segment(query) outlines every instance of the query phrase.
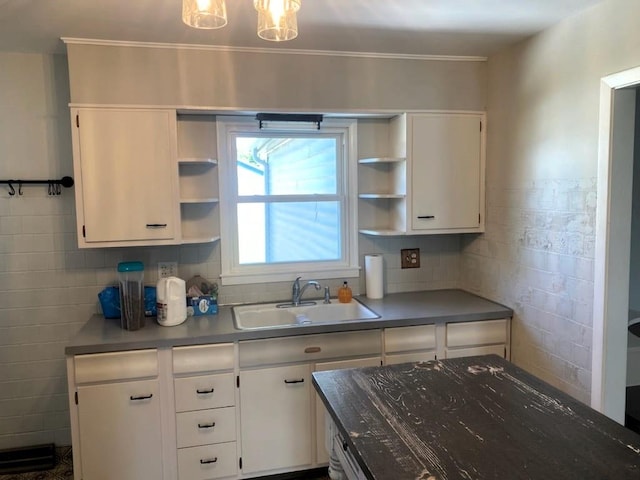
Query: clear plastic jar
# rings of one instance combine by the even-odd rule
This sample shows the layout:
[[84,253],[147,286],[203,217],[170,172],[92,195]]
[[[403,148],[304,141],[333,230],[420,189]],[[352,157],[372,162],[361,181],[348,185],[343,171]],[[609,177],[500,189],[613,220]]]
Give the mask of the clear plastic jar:
[[144,289],[143,285],[144,275],[144,269],[143,262],[122,262],[118,264],[118,273],[120,297],[121,319],[121,325],[123,329],[130,330],[137,330],[143,327],[145,322],[144,299]]

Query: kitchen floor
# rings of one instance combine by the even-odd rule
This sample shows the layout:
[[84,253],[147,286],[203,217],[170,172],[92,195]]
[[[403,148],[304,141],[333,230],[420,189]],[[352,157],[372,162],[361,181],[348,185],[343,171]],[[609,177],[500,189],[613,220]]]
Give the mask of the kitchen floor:
[[73,479],[73,464],[71,447],[56,447],[56,467],[50,470],[31,472],[16,474],[8,474],[0,475],[0,480],[68,480]]
[[[0,480],[68,480],[73,479],[73,465],[71,447],[58,447],[56,450],[56,467],[50,470],[15,474],[10,474],[0,475]],[[263,480],[330,480],[325,469],[299,474],[290,474],[277,476],[263,477]]]

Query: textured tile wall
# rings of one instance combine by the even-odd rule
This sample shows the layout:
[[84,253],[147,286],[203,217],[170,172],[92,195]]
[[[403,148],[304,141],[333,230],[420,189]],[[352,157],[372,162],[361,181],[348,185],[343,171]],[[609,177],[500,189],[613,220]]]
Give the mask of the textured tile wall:
[[593,268],[595,234],[596,178],[584,179],[536,181],[506,188],[490,187],[487,192],[487,214],[486,233],[481,236],[466,236],[462,241],[462,266],[461,287],[510,306],[515,310],[512,344],[513,360],[529,371],[564,390],[585,403],[589,403],[591,374]]

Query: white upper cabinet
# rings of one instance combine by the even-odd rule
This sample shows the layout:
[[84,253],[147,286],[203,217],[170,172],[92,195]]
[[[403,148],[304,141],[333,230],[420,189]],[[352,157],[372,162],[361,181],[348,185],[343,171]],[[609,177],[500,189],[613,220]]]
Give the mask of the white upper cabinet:
[[438,114],[413,114],[408,116],[409,143],[410,147],[411,213],[410,229],[414,233],[449,233],[483,231],[484,210],[484,157],[483,114]]
[[77,231],[79,247],[96,247],[165,244],[179,243],[178,169],[176,159],[176,116],[174,110],[122,109],[114,108],[72,108],[72,132],[76,186]]
[[359,122],[359,233],[373,235],[411,235],[482,232],[484,228],[484,211],[485,117],[483,113],[436,112],[404,114],[388,119],[368,119]]

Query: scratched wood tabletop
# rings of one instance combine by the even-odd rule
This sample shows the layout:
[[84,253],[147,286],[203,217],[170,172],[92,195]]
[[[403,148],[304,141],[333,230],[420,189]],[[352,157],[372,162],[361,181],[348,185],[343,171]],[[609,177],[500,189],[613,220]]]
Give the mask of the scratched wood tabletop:
[[347,443],[348,448],[369,480],[415,480],[500,479],[504,480],[533,479],[640,479],[640,436],[498,356],[490,355],[421,363],[319,372],[313,373],[313,383]]

